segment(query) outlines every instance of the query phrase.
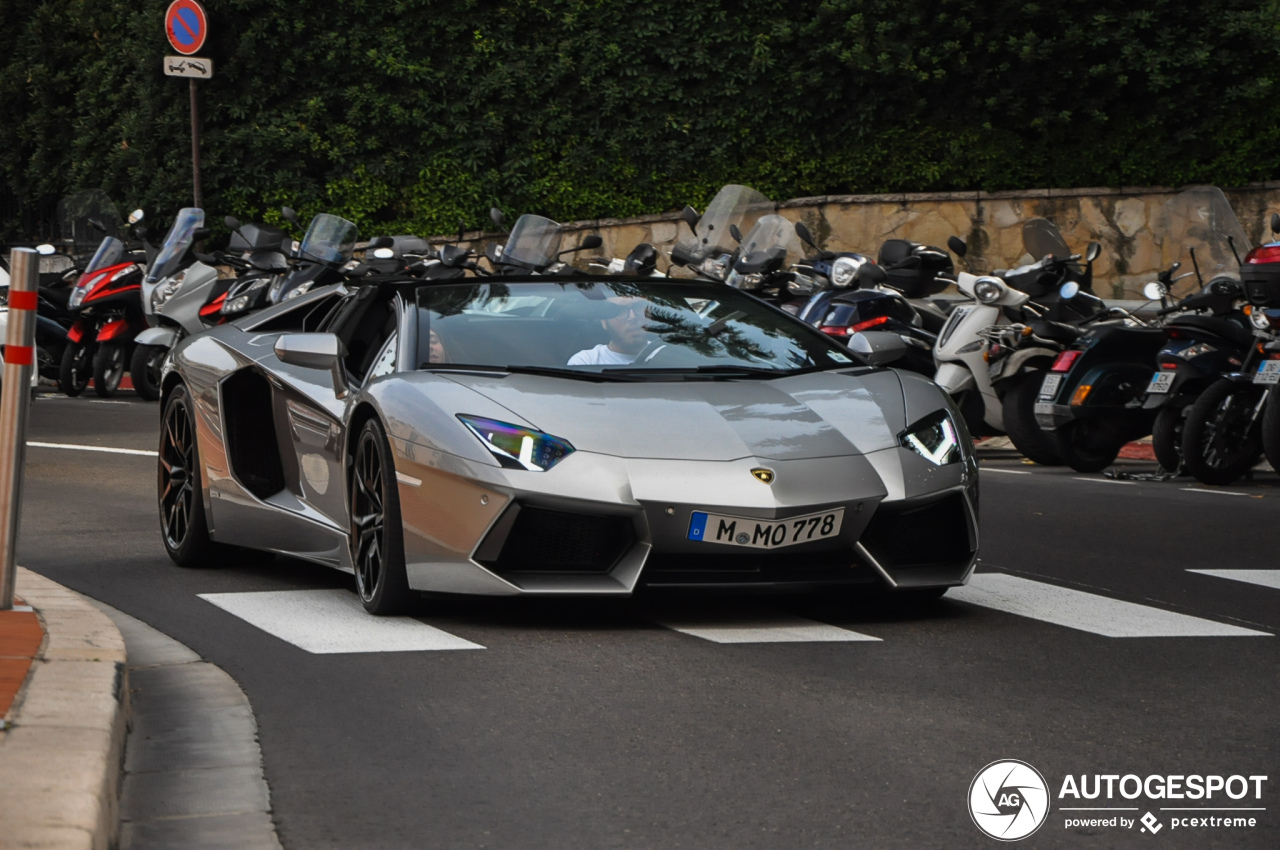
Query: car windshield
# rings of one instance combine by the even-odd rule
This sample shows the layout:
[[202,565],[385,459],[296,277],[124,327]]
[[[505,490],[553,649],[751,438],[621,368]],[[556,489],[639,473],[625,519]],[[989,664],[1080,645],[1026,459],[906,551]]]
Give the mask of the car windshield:
[[417,291],[419,322],[419,369],[478,367],[496,369],[524,369],[623,377],[677,375],[723,372],[730,374],[780,373],[852,365],[855,359],[847,350],[809,326],[745,294],[720,284],[664,281],[473,282],[423,287]]
[[1190,271],[1191,251],[1205,281],[1221,274],[1239,275],[1235,251],[1242,258],[1253,248],[1250,241],[1221,189],[1213,186],[1201,186],[1185,189],[1164,204],[1165,219],[1162,230],[1166,234],[1162,248],[1162,266],[1168,268],[1174,261],[1183,263],[1185,271]]
[[351,259],[358,236],[358,231],[355,224],[338,216],[329,214],[318,214],[313,218],[300,246],[300,254],[304,260],[317,260],[328,263],[341,264]]
[[737,249],[737,245],[729,233],[730,225],[736,225],[744,232],[752,230],[759,218],[773,212],[776,205],[763,194],[747,186],[733,184],[722,187],[699,219],[694,236],[680,243],[684,251],[696,262],[722,254],[733,254]]
[[527,214],[520,216],[511,231],[501,256],[501,263],[517,265],[534,270],[542,270],[556,262],[560,250],[562,229],[560,224],[545,217]]
[[1023,225],[1023,236],[1024,248],[1037,262],[1051,253],[1057,259],[1062,260],[1073,255],[1056,225],[1044,218],[1033,218]]
[[194,232],[204,224],[204,212],[198,208],[183,208],[178,214],[166,237],[160,250],[148,266],[145,282],[153,283],[171,276],[179,271],[185,255],[194,242]]
[[125,245],[121,240],[110,236],[102,239],[96,251],[84,270],[85,275],[119,263],[125,252]]

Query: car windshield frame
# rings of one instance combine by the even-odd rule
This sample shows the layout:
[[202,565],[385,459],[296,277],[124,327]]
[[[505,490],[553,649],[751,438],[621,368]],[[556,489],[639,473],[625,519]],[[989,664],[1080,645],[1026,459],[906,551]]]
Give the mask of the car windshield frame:
[[418,287],[413,303],[417,333],[416,371],[525,372],[591,380],[660,380],[770,378],[816,371],[867,366],[865,359],[801,320],[743,292],[712,282],[666,279],[577,278],[570,280],[531,276],[525,279],[466,279]]

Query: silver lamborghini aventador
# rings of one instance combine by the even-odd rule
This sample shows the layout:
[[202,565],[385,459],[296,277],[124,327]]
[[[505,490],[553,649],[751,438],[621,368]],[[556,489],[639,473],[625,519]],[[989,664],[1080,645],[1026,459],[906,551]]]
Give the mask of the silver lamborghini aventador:
[[283,553],[349,571],[367,611],[381,614],[402,609],[416,591],[502,595],[627,595],[642,586],[789,587],[872,584],[917,595],[938,595],[966,581],[976,561],[978,476],[970,440],[944,392],[918,375],[866,366],[858,355],[793,317],[725,285],[667,278],[503,278],[326,287],[186,340],[176,348],[164,371],[158,488],[163,542],[175,563],[194,566],[244,549]]

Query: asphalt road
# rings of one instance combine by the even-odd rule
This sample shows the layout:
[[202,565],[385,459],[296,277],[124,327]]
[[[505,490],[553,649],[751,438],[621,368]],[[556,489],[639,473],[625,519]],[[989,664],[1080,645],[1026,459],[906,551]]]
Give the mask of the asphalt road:
[[[998,843],[978,832],[967,805],[974,775],[995,759],[1020,759],[1036,767],[1049,784],[1050,811],[1027,847],[1280,847],[1280,589],[1192,570],[1251,569],[1273,581],[1280,563],[1280,477],[1270,473],[1229,488],[1203,489],[1189,481],[1124,483],[1000,459],[983,460],[982,563],[965,602],[948,598],[915,611],[887,610],[880,602],[808,597],[653,599],[622,602],[430,599],[417,619],[484,649],[313,654],[197,595],[347,588],[347,575],[287,560],[193,572],[172,566],[160,544],[154,499],[155,463],[149,456],[30,447],[19,562],[153,625],[232,674],[257,713],[275,820],[285,848],[619,848],[982,847]],[[47,397],[34,402],[30,441],[154,451],[159,424],[156,404]],[[1202,800],[1075,800],[1058,796],[1066,775],[1264,775],[1260,798]],[[764,641],[773,626],[811,621],[818,634],[877,639],[720,643],[669,626],[715,616]],[[1162,812],[1162,808],[1252,807],[1253,828],[1174,827],[1170,818],[1233,812]],[[1065,825],[1073,817],[1140,817],[1150,810],[1159,828]],[[1169,621],[1178,637],[1106,636],[1163,629]],[[1064,807],[1112,806],[1109,813],[1064,811]]]

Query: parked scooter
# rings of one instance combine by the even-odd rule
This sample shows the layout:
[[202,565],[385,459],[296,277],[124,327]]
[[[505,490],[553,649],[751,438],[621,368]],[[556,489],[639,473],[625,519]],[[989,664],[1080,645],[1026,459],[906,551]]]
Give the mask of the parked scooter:
[[232,321],[270,305],[267,296],[271,284],[285,275],[289,269],[287,254],[292,245],[286,246],[287,238],[283,231],[273,226],[248,223],[242,224],[234,217],[226,216],[223,223],[231,230],[231,236],[226,250],[219,255],[220,261],[236,270],[237,275],[223,296],[209,305],[211,310],[216,304],[223,321]]
[[[542,216],[524,214],[517,219],[503,246],[490,245],[486,255],[495,274],[504,275],[541,275],[574,274],[578,272],[560,260],[564,255],[599,248],[604,242],[598,234],[589,234],[577,246],[561,250],[563,227],[558,223]],[[491,209],[491,218],[496,226],[503,229],[503,213],[495,207]]]
[[738,251],[738,241],[733,238],[731,228],[750,231],[761,217],[775,212],[776,204],[761,193],[747,186],[731,184],[721,188],[701,216],[689,205],[682,210],[681,218],[690,228],[693,235],[674,246],[670,253],[670,266],[686,268],[702,279],[723,282],[727,279]]
[[795,270],[793,263],[800,258],[801,246],[792,223],[779,215],[771,214],[760,218],[744,238],[734,223],[729,226],[731,237],[740,244],[725,281],[729,286],[746,291],[794,315],[799,314],[809,300],[814,288],[814,279]]
[[[272,281],[267,288],[267,302],[275,305],[298,296],[312,289],[339,282],[345,279],[341,268],[351,261],[358,234],[356,224],[335,215],[324,213],[314,216],[291,261],[292,267],[289,272]],[[296,226],[301,226],[296,214],[291,208],[286,207],[281,210],[285,218]]]

